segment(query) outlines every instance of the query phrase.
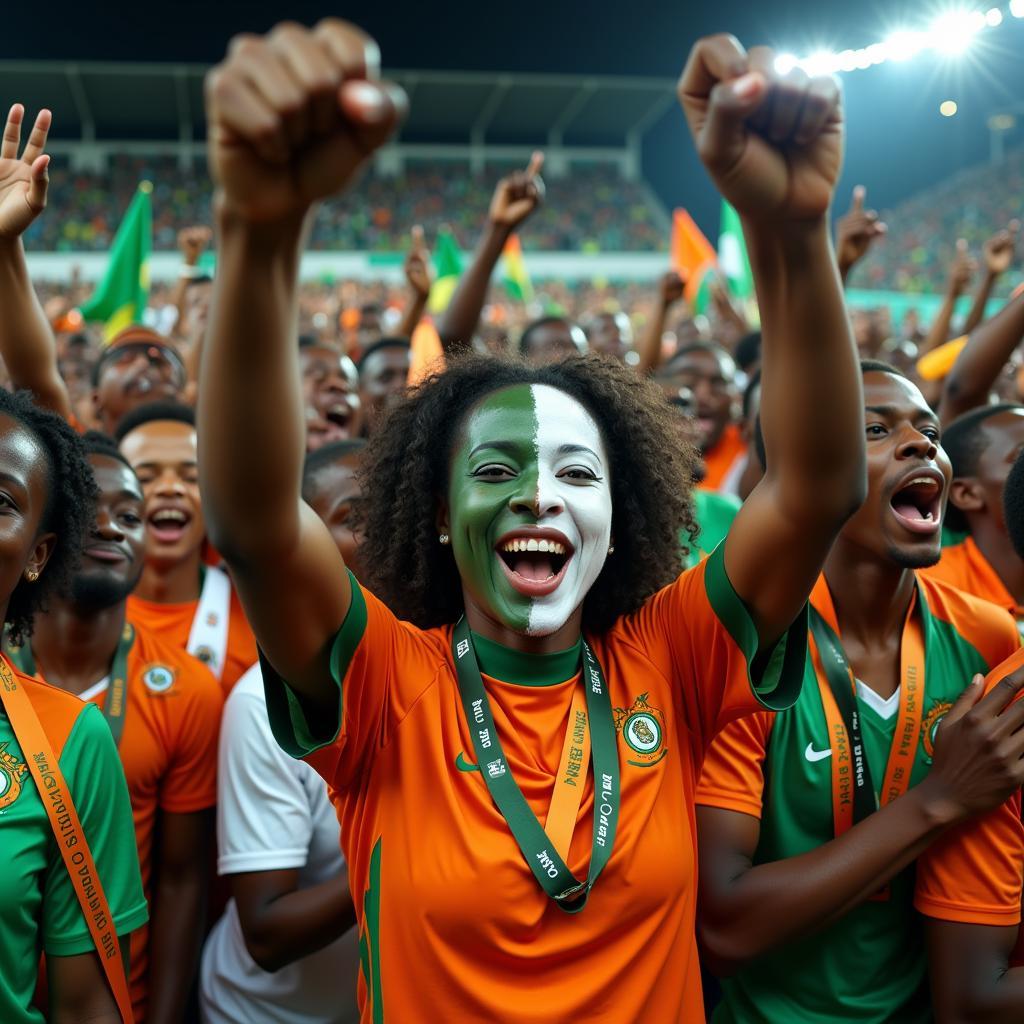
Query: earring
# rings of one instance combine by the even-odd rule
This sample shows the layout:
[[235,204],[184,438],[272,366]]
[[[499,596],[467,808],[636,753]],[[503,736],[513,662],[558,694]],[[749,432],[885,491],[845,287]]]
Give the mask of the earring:
[[448,545],[450,542],[450,538],[447,533],[443,533],[439,535],[439,543],[442,545]]
[[37,581],[39,577],[39,572],[32,570],[27,570],[25,574],[26,579],[29,583],[33,583]]

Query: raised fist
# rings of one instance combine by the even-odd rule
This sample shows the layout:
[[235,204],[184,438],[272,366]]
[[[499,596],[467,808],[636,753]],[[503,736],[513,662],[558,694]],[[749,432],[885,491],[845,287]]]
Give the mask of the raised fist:
[[684,293],[685,282],[680,274],[675,270],[669,270],[659,280],[659,297],[662,304],[666,308],[682,298]]
[[337,193],[349,184],[367,158],[390,137],[404,114],[407,106],[404,92],[394,84],[379,81],[379,52],[376,43],[352,24],[328,18],[310,30],[294,23],[280,23],[267,36],[241,35],[232,41],[227,59],[208,73],[205,84],[210,172],[227,209],[251,221],[262,222],[301,217],[314,202]]
[[784,76],[775,71],[773,51],[759,46],[748,53],[732,35],[706,37],[694,45],[678,85],[678,94],[700,157],[722,195],[745,217],[756,222],[811,221],[823,217],[828,210],[842,163],[843,125],[839,89],[833,77],[809,77],[798,67]]
[[210,228],[205,226],[192,226],[179,230],[177,238],[177,244],[186,265],[195,266],[202,254],[208,246],[212,237],[212,232]]
[[838,220],[836,227],[836,248],[837,262],[844,276],[858,262],[865,256],[874,241],[886,233],[888,227],[879,220],[876,210],[864,210],[865,186],[858,185],[854,188],[850,210]]
[[488,216],[494,224],[513,230],[532,213],[543,200],[545,188],[540,173],[544,160],[543,152],[533,152],[527,170],[516,172],[504,178],[498,183],[493,196]]
[[1018,220],[1012,220],[1005,229],[997,233],[985,242],[983,248],[986,269],[990,275],[996,276],[1006,272],[1012,263],[1015,255],[1015,244],[1020,225]]
[[43,153],[51,121],[51,112],[45,109],[40,110],[20,160],[18,154],[21,138],[21,130],[25,107],[16,103],[10,109],[0,145],[0,238],[17,238],[26,230],[46,206],[49,157]]

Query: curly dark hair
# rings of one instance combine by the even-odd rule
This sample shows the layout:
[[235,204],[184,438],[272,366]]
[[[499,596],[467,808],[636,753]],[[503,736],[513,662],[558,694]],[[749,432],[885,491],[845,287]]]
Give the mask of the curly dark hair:
[[0,390],[0,413],[14,419],[35,438],[46,457],[47,501],[39,526],[39,534],[53,532],[57,542],[43,571],[36,583],[21,579],[9,598],[5,622],[11,642],[18,646],[31,634],[35,612],[45,609],[51,595],[66,590],[79,563],[84,541],[95,517],[96,487],[83,442],[71,427],[60,417],[35,405],[30,391],[20,391],[14,394]]
[[587,631],[603,632],[619,617],[633,611],[681,572],[681,536],[697,536],[691,496],[697,453],[683,438],[677,413],[667,404],[659,387],[633,371],[600,356],[577,356],[539,367],[518,359],[465,354],[412,390],[369,441],[362,472],[365,499],[356,514],[364,532],[363,563],[369,567],[368,585],[396,614],[424,629],[456,621],[464,611],[461,580],[450,548],[438,544],[437,499],[447,494],[450,461],[461,425],[468,411],[486,395],[513,385],[548,385],[576,398],[598,423],[609,453],[615,548],[583,603],[583,622]]

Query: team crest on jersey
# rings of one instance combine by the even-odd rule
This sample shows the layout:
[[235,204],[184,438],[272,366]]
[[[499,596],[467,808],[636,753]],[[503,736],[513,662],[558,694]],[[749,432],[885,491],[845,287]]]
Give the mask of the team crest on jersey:
[[921,730],[921,739],[928,764],[931,764],[934,754],[934,743],[938,728],[946,714],[952,709],[952,703],[947,701],[935,701],[923,720]]
[[628,764],[638,767],[650,767],[662,760],[668,754],[664,744],[664,719],[661,710],[650,706],[647,692],[637,697],[629,708],[614,708],[615,726],[629,748]]
[[150,692],[158,694],[166,693],[173,686],[175,679],[175,674],[174,670],[166,666],[158,664],[153,664],[146,669],[142,676],[142,681]]
[[24,762],[6,750],[8,743],[0,743],[0,812],[12,804],[21,793],[23,780],[28,770]]

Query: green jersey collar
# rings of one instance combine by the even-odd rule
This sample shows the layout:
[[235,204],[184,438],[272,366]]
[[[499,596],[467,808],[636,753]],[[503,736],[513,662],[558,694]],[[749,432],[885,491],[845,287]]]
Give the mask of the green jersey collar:
[[472,637],[473,645],[481,671],[490,677],[509,683],[530,686],[548,686],[563,682],[575,676],[580,669],[582,648],[581,640],[567,650],[542,654],[529,654],[509,648],[473,632]]

